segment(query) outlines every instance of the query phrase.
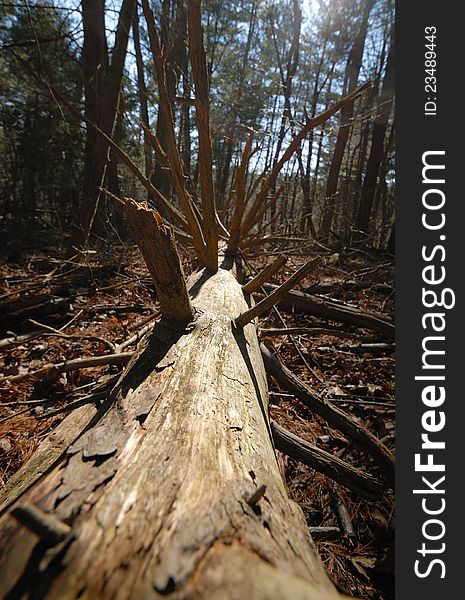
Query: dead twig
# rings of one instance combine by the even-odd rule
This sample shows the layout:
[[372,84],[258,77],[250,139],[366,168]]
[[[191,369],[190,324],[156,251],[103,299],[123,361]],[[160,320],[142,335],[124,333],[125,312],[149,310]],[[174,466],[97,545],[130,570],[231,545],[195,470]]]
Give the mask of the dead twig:
[[254,306],[237,317],[235,323],[237,327],[243,327],[248,323],[261,314],[267,311],[276,304],[296,285],[305,277],[311,275],[321,262],[320,256],[309,261],[291,276],[288,280],[278,287],[268,296]]
[[38,381],[50,377],[56,377],[61,373],[79,369],[110,365],[125,365],[130,359],[133,353],[124,353],[112,354],[94,357],[86,357],[62,362],[54,364],[49,364],[37,370],[10,376],[4,376],[0,377],[0,384],[6,382],[13,383],[17,383],[29,380]]
[[356,546],[357,538],[348,509],[344,503],[337,490],[337,486],[334,486],[332,498],[332,505],[336,515],[339,527],[343,535],[344,542],[348,548],[353,548]]
[[116,352],[121,353],[125,349],[135,343],[139,341],[154,325],[152,321],[156,317],[152,315],[149,323],[140,328],[134,335],[124,341],[116,347]]
[[258,290],[264,283],[269,282],[272,277],[285,265],[287,261],[287,256],[281,255],[272,263],[266,267],[252,279],[248,282],[242,286],[244,294],[250,294]]
[[98,336],[91,335],[71,334],[66,334],[62,332],[63,327],[59,330],[31,319],[28,319],[29,323],[36,326],[40,327],[45,332],[39,335],[45,335],[67,339],[85,340],[96,341],[105,345],[109,348],[112,353],[116,353],[116,348],[113,343],[105,339]]

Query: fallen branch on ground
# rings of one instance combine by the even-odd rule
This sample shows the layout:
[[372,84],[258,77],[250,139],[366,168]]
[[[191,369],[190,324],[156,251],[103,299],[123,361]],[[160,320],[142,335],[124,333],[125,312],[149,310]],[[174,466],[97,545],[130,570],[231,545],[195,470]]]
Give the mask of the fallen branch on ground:
[[109,348],[110,351],[114,353],[116,349],[115,345],[111,342],[105,339],[98,336],[91,335],[71,334],[66,334],[61,331],[47,325],[38,322],[32,319],[28,319],[30,323],[43,329],[44,333],[48,335],[67,339],[84,340],[95,341],[105,345]]
[[283,428],[273,420],[271,426],[275,447],[280,451],[334,480],[360,496],[370,499],[381,497],[386,489],[382,482],[352,466],[344,461],[313,445]]
[[[395,336],[395,326],[388,316],[373,313],[342,303],[336,302],[308,294],[298,291],[290,291],[282,298],[281,298],[278,305],[281,309],[297,313],[304,313],[322,317],[378,331],[391,338]],[[267,284],[263,286],[267,292],[276,290],[277,286],[271,284]]]
[[127,364],[133,353],[127,353],[112,354],[100,356],[79,358],[54,364],[49,364],[37,370],[10,376],[4,376],[0,377],[0,384],[8,382],[11,383],[17,383],[25,381],[38,381],[46,378],[58,376],[61,373],[79,369],[97,367],[107,365],[123,365]]
[[345,544],[349,548],[355,548],[357,541],[357,536],[355,532],[349,512],[337,490],[337,486],[334,486],[332,501],[333,508],[335,512],[340,530],[341,530]]
[[[260,333],[264,335],[276,336],[287,335],[298,335],[317,336],[322,334],[337,337],[344,337],[342,338],[361,340],[366,339],[365,337],[337,329],[313,327],[296,327],[292,328],[264,328],[260,329]],[[351,346],[351,348],[358,348],[361,346]]]
[[389,483],[394,486],[394,457],[388,448],[370,432],[364,427],[356,422],[348,415],[339,409],[329,404],[314,391],[300,380],[288,369],[262,343],[261,348],[266,370],[276,381],[300,400],[313,411],[325,419],[329,424],[348,436],[352,443],[357,445],[360,449],[368,453],[382,469]]
[[341,532],[339,527],[328,527],[323,526],[319,527],[310,527],[309,529],[313,539],[316,540],[335,540],[341,538]]

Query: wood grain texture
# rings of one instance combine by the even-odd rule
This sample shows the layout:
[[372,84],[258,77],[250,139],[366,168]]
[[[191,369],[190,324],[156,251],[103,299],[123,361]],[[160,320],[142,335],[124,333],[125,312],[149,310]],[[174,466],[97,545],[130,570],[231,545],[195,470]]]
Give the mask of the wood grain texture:
[[[275,600],[302,598],[325,600],[340,597],[328,577],[311,540],[301,509],[289,500],[278,467],[267,420],[267,383],[254,324],[238,329],[233,324],[235,318],[248,307],[239,284],[230,271],[220,269],[214,276],[203,270],[190,279],[190,291],[197,317],[183,332],[160,322],[139,346],[115,392],[115,397],[92,428],[88,428],[68,449],[64,461],[22,497],[22,502],[39,507],[71,526],[75,537],[52,549],[43,547],[34,535],[5,514],[0,521],[0,542],[4,550],[0,558],[0,578],[6,591],[25,595],[34,589],[35,597],[74,599],[180,598]],[[246,501],[263,484],[267,490],[252,507]]]
[[194,313],[187,289],[181,262],[176,247],[173,230],[168,226],[164,225],[160,215],[156,210],[149,208],[146,202],[139,203],[129,198],[124,198],[125,212],[127,220],[148,268],[156,290],[162,314],[166,319],[175,323],[185,324],[192,320]]

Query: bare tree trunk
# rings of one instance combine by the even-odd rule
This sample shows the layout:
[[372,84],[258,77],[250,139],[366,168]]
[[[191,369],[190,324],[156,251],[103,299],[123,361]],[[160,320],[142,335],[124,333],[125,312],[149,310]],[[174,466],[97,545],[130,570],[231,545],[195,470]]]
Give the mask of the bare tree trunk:
[[369,234],[370,217],[374,199],[379,170],[384,154],[384,145],[385,137],[388,125],[388,121],[392,106],[394,94],[394,39],[391,42],[382,89],[378,103],[378,114],[374,121],[370,153],[367,164],[367,168],[361,192],[360,203],[357,222],[359,231]]
[[[104,9],[104,0],[82,0],[83,25],[84,29],[83,63],[86,101],[85,106],[86,117],[100,128],[105,133],[111,137],[115,124],[130,27],[136,0],[123,0],[119,16],[114,47],[112,53],[111,65],[109,64],[107,44],[105,34]],[[100,198],[100,188],[103,184],[108,160],[108,145],[100,136],[96,135],[92,128],[88,127],[86,142],[86,148],[83,181],[82,201],[69,252],[73,253],[73,247],[83,247],[88,240]]]
[[[359,207],[359,198],[363,180],[363,176],[366,165],[366,160],[368,147],[370,128],[370,119],[367,117],[365,122],[361,126],[359,150],[358,154],[356,174],[354,180],[354,195],[351,210],[350,221],[353,229],[354,224],[356,224],[356,217]],[[375,101],[374,94],[366,94],[366,102],[364,106],[363,113],[367,115],[373,109],[374,99]],[[353,230],[349,241],[350,244],[352,242]],[[376,93],[375,86],[372,91]]]
[[392,152],[394,143],[395,124],[393,120],[390,129],[388,139],[385,145],[384,153],[379,172],[379,183],[377,193],[381,207],[381,228],[379,242],[379,247],[383,248],[387,242],[388,235],[388,220],[392,220],[392,214],[389,215],[387,203],[389,196],[387,183],[386,179],[389,166],[389,160],[392,156]]
[[[174,108],[174,101],[176,94],[176,87],[175,58],[173,52],[174,33],[177,28],[170,22],[171,8],[171,0],[162,0],[160,36],[161,47],[164,54],[165,68],[165,83],[171,110]],[[171,181],[166,169],[157,159],[154,168],[152,180],[154,187],[158,189],[165,197],[169,198],[171,193]],[[169,144],[168,137],[168,124],[166,118],[166,111],[159,109],[156,126],[156,136],[159,141],[161,148],[166,152]],[[165,216],[163,210],[161,215]]]
[[[278,64],[280,72],[284,105],[275,153],[273,161],[273,169],[278,162],[286,132],[286,125],[293,126],[293,120],[290,100],[292,92],[292,84],[298,65],[300,46],[300,38],[302,15],[300,5],[298,0],[294,0],[293,5],[293,28],[291,44],[289,50],[287,59],[286,72],[283,68],[277,44],[273,15],[270,12],[270,20],[272,32],[272,36],[275,47]],[[270,211],[271,232],[274,232],[274,224],[276,209],[276,204],[272,203]],[[303,167],[301,157],[300,160],[301,176],[303,176]],[[302,149],[298,148],[298,157]],[[275,187],[272,192],[276,192]]]
[[[227,185],[230,174],[233,155],[236,142],[236,133],[235,129],[238,125],[236,113],[232,122],[226,135],[227,139],[226,148],[222,165],[219,165],[219,175],[216,186],[218,203],[219,210],[223,207]],[[238,86],[235,101],[236,106],[240,106],[244,90],[246,71],[248,64],[250,51],[255,30],[258,4],[253,3],[248,28],[247,40],[244,51],[241,68],[238,79]]]
[[190,174],[191,170],[191,130],[190,108],[191,86],[189,80],[188,58],[187,45],[187,8],[184,0],[178,0],[177,5],[179,28],[178,34],[175,41],[175,48],[176,60],[182,81],[182,88],[183,96],[186,101],[181,106],[181,113],[179,139],[180,151],[186,174]]
[[313,176],[311,192],[311,202],[312,206],[315,206],[316,196],[317,198],[318,184],[318,180],[321,161],[322,150],[324,134],[324,131],[322,130],[319,135],[318,146],[317,150],[315,167]]
[[[133,20],[133,37],[136,60],[137,74],[138,91],[140,110],[140,116],[141,122],[146,128],[150,128],[150,124],[147,97],[147,89],[145,81],[144,66],[140,42],[139,19],[137,8],[135,9]],[[147,132],[144,128],[144,146],[145,168],[145,176],[150,179],[153,170],[152,151],[148,138]]]
[[[308,151],[306,163],[305,172],[302,177],[302,193],[303,191],[301,228],[304,233],[310,230],[311,234],[316,238],[316,232],[312,216],[313,208],[313,200],[311,192],[311,181],[310,177],[313,152],[313,148],[315,133],[312,129],[308,139]],[[311,118],[315,117],[317,110],[319,96],[329,79],[329,87],[331,87],[331,79],[335,64],[333,64],[320,87],[320,81],[324,60],[326,57],[327,38],[326,37],[316,73],[311,103]]]
[[[353,116],[354,104],[350,103],[345,106],[341,113],[340,125],[332,159],[326,187],[325,197],[325,201],[319,234],[320,239],[327,244],[333,218],[335,203],[335,196],[337,192],[340,171],[349,134],[351,122]],[[346,82],[345,92],[350,93],[356,88],[362,61],[366,36],[368,27],[368,19],[375,0],[366,0],[362,21],[359,32],[355,40],[349,55],[347,63],[345,76]]]

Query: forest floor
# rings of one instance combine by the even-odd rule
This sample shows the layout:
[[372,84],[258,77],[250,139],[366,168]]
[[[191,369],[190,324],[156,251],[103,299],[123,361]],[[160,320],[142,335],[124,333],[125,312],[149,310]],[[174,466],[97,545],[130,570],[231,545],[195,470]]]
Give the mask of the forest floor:
[[[123,368],[122,363],[69,370],[58,364],[85,357],[104,357],[117,351],[130,352],[158,316],[156,297],[148,273],[136,248],[129,245],[113,246],[86,254],[79,263],[63,262],[60,247],[51,243],[40,251],[26,250],[19,255],[10,254],[7,262],[0,263],[0,488],[27,461],[39,444],[74,407],[85,402],[96,402],[106,394]],[[260,320],[261,337],[270,341],[283,363],[324,398],[349,414],[394,450],[395,406],[394,402],[395,362],[393,341],[378,332],[313,316],[272,310]],[[309,527],[332,527],[333,539],[315,539],[327,569],[338,586],[347,593],[368,599],[387,600],[394,597],[394,500],[392,491],[375,501],[367,501],[299,462],[279,454],[284,470],[290,497],[302,507]],[[392,318],[394,311],[394,272],[392,259],[354,251],[328,255],[316,278],[304,280],[298,289]],[[339,432],[329,426],[294,397],[270,380],[270,410],[272,418],[291,432],[370,474],[379,476],[378,468]],[[262,268],[276,257],[276,253],[263,252],[246,260],[251,272]],[[276,283],[305,262],[309,256],[296,254],[290,256]],[[268,334],[267,329],[307,327],[315,331],[291,335]],[[345,508],[354,531],[339,523],[335,508],[335,500]],[[194,266],[187,252],[183,259],[186,273],[190,273]]]

